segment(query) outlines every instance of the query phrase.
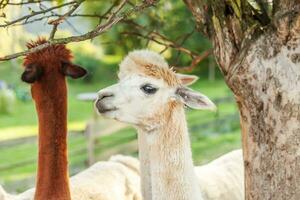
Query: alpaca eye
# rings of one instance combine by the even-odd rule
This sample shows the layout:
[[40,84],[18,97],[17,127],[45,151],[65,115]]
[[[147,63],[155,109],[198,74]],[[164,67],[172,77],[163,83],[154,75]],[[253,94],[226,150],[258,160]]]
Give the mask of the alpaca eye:
[[156,92],[158,89],[149,84],[146,84],[142,86],[141,89],[144,93],[148,94],[152,94],[156,93]]

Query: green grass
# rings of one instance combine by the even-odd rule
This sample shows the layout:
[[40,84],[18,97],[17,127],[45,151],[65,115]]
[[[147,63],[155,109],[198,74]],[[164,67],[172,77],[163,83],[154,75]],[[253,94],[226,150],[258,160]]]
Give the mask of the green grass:
[[[19,138],[34,136],[37,134],[37,121],[35,108],[32,100],[26,102],[16,101],[15,110],[11,115],[0,115],[0,153],[1,157],[0,162],[0,169],[20,161],[30,161],[18,167],[7,168],[4,170],[0,170],[0,183],[9,191],[22,191],[33,185],[32,180],[25,184],[21,183],[22,180],[31,179],[35,176],[36,169],[37,147],[36,140],[31,140],[17,145],[5,146],[1,144],[6,144]],[[192,143],[193,156],[196,164],[203,164],[229,151],[240,147],[240,135],[238,119],[226,117],[238,112],[234,102],[219,104],[217,112],[191,110],[187,110],[187,117]],[[108,81],[104,82],[100,80],[98,83],[86,84],[70,81],[69,85],[68,112],[68,126],[71,132],[84,130],[86,121],[93,116],[93,102],[83,102],[76,99],[77,94],[84,92],[95,92],[104,87],[114,82],[115,80],[105,77]],[[87,155],[86,150],[86,140],[84,134],[69,134],[69,154],[71,175],[87,167],[86,166]],[[96,149],[96,153],[100,156],[110,149],[117,149],[120,145],[131,141],[136,138],[136,131],[132,128],[127,128],[111,135],[101,137]],[[192,87],[213,99],[225,97],[231,94],[230,90],[226,87],[223,81],[219,80],[214,82],[210,82],[205,80],[200,80]],[[0,78],[9,81],[9,83],[17,85],[17,87],[29,92],[29,86],[19,81],[17,77],[10,79],[20,73],[20,69],[8,70],[4,67],[0,65]],[[209,127],[201,128],[204,125],[209,122],[214,122]],[[219,121],[225,117],[226,121]],[[136,156],[136,151],[131,153]]]
[[228,152],[235,149],[241,148],[240,131],[236,131],[234,132],[221,135],[203,136],[201,137],[196,140],[192,140],[193,159],[194,159],[196,165],[198,165],[206,163],[222,155],[226,152]]

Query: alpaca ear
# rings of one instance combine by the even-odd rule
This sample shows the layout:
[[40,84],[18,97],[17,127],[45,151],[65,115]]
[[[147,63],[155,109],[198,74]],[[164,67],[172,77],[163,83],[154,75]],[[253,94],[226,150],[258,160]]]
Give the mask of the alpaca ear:
[[87,72],[85,69],[78,65],[73,64],[69,62],[62,62],[62,73],[67,76],[69,76],[74,79],[75,79],[85,76]]
[[216,106],[215,105],[209,98],[204,95],[189,88],[185,87],[181,87],[176,90],[176,94],[183,103],[187,106],[194,109],[208,110],[212,110],[214,111],[216,110]]
[[42,76],[43,72],[42,68],[39,66],[34,64],[30,64],[32,65],[25,66],[25,70],[22,75],[21,78],[21,80],[27,83],[33,83],[38,80]]
[[184,74],[176,73],[177,78],[180,79],[182,84],[186,86],[192,85],[194,83],[198,80],[198,77],[194,75],[188,75]]

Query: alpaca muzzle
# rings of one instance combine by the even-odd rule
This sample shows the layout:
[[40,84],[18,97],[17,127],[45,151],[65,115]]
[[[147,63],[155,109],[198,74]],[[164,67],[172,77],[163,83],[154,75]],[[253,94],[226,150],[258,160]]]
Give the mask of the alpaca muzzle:
[[110,107],[106,105],[106,104],[109,99],[110,98],[114,96],[112,93],[108,93],[107,92],[103,93],[99,93],[98,99],[96,101],[95,105],[100,114],[106,113],[108,112],[117,110],[117,108],[115,107]]

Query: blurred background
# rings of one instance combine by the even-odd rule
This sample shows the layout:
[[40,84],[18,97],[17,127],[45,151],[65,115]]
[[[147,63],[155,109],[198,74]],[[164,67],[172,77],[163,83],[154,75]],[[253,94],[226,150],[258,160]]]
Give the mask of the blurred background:
[[[136,131],[131,127],[98,117],[94,114],[93,101],[85,100],[82,95],[89,92],[95,92],[117,81],[118,62],[130,51],[136,49],[147,48],[162,53],[169,63],[182,73],[196,74],[201,78],[191,87],[202,92],[215,102],[218,108],[218,112],[187,110],[188,125],[192,141],[193,154],[196,165],[204,164],[231,150],[240,148],[241,144],[238,110],[230,90],[226,85],[210,51],[211,46],[210,42],[197,32],[193,18],[181,0],[173,0],[171,1],[160,1],[155,7],[133,16],[128,20],[115,26],[104,34],[92,40],[67,45],[72,51],[74,55],[74,62],[89,70],[89,75],[80,80],[68,80],[69,90],[68,120],[70,173],[72,175],[86,168],[93,163],[99,160],[105,160],[114,154],[124,154],[137,156]],[[35,108],[30,93],[30,86],[20,81],[20,77],[22,70],[22,58],[0,62],[0,184],[9,192],[21,192],[34,186],[37,158],[37,120]],[[11,54],[25,49],[26,41],[33,40],[40,36],[49,34],[51,27],[47,22],[49,17],[39,19],[35,17],[31,23],[23,23],[7,28],[0,28],[0,56]],[[78,17],[74,16],[63,22],[55,37],[63,37],[83,34],[100,21],[101,17]],[[41,9],[42,5],[45,9],[64,1],[48,1],[41,4],[32,4],[16,6],[5,9],[5,18],[0,18],[0,24],[17,18],[29,12]],[[99,1],[89,0],[78,9],[81,14],[90,13],[97,15],[103,14],[116,1]],[[200,53],[201,62],[193,62],[194,52]],[[55,10],[57,14],[64,13],[64,8]]]

